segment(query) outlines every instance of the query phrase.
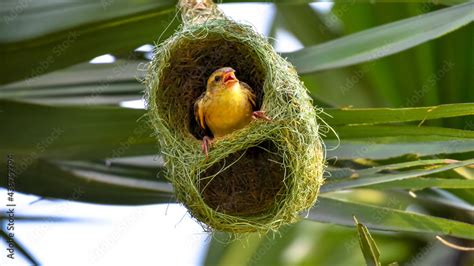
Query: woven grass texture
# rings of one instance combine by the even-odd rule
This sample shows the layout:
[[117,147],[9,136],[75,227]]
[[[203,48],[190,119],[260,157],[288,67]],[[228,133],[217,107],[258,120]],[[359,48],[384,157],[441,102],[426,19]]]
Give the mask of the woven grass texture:
[[[323,181],[324,153],[318,130],[317,113],[305,88],[291,64],[277,54],[264,37],[254,31],[251,26],[234,22],[220,14],[204,20],[188,21],[177,30],[174,35],[159,45],[146,77],[148,114],[164,157],[168,177],[174,186],[177,199],[188,208],[192,216],[202,223],[206,228],[237,233],[274,230],[285,224],[297,221],[301,213],[315,203],[320,186]],[[253,121],[246,127],[214,140],[207,160],[201,149],[201,140],[205,133],[200,128],[194,118],[193,105],[206,88],[206,81],[213,71],[222,67],[233,67],[239,79],[250,85],[257,98],[257,110],[265,110],[271,121]]]

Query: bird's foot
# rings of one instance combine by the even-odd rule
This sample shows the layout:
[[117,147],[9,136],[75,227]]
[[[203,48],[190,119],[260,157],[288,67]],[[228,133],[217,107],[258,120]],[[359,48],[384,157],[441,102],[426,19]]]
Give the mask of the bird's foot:
[[271,118],[266,115],[265,112],[266,111],[254,111],[252,115],[252,118],[256,120],[259,119],[265,120],[267,121],[271,121]]
[[208,151],[212,143],[211,137],[210,139],[208,136],[204,136],[202,142],[201,146],[202,150],[204,153],[206,157],[207,160],[208,158]]

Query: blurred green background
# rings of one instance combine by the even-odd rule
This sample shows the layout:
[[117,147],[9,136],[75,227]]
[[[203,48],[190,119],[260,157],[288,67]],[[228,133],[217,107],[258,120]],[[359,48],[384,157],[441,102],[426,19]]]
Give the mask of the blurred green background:
[[[474,253],[452,249],[434,238],[437,234],[457,245],[473,247],[474,231],[474,132],[474,3],[467,1],[372,1],[354,0],[327,2],[282,0],[259,4],[252,1],[226,1],[220,6],[228,16],[246,23],[252,23],[284,57],[294,64],[318,107],[323,107],[328,115],[320,114],[339,134],[340,140],[330,131],[325,132],[328,159],[327,182],[315,207],[302,215],[307,219],[266,235],[253,234],[238,237],[219,232],[205,233],[195,224],[189,235],[200,233],[197,250],[203,255],[192,264],[221,265],[361,265],[379,262],[376,256],[363,257],[369,252],[358,244],[364,237],[354,227],[353,215],[370,230],[380,253],[380,262],[384,265],[394,262],[404,265],[474,265]],[[106,205],[92,217],[107,219],[110,226],[117,226],[112,212],[130,205],[139,208],[174,203],[171,188],[164,176],[163,161],[145,116],[142,79],[153,53],[153,46],[171,35],[180,23],[173,0],[154,1],[138,0],[67,1],[62,0],[20,1],[6,0],[1,3],[0,44],[1,57],[0,92],[0,168],[6,173],[7,154],[14,155],[17,191],[37,196],[26,199],[48,201],[52,206],[71,201]],[[52,222],[94,226],[93,218],[80,219],[89,207],[71,207],[66,219],[54,211],[39,215],[34,211],[36,204],[23,204],[22,221],[37,227]],[[174,234],[150,240],[145,233],[157,234],[152,225],[133,237],[135,245],[154,246],[153,242],[163,242],[156,254],[149,248],[146,254],[137,253],[142,264],[173,264],[167,260],[160,261],[160,256],[180,256],[180,250],[167,249],[166,243]],[[48,264],[47,258],[34,252],[29,238],[25,236],[16,244],[25,264]],[[81,244],[72,254],[79,256],[93,244],[65,234],[64,238]],[[113,253],[119,264],[132,254]],[[2,232],[6,232],[6,218],[2,212]],[[183,213],[166,218],[179,222]],[[2,177],[1,185],[8,188],[8,180]],[[155,227],[163,226],[158,215]],[[88,260],[101,266],[106,262]],[[6,190],[2,190],[2,198],[6,198]]]

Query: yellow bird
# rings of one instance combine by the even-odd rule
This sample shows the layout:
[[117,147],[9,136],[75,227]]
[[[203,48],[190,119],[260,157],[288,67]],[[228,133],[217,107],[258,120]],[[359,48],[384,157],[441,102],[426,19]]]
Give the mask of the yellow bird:
[[[254,119],[263,119],[268,121],[271,119],[266,116],[264,111],[253,111],[256,106],[255,102],[256,97],[252,92],[248,84],[238,80],[235,75],[235,70],[229,67],[225,67],[215,70],[208,79],[206,91],[198,98],[194,105],[194,110],[195,118],[199,125],[204,129],[209,129],[212,134],[215,138],[221,137],[234,131],[243,128]],[[204,136],[202,143],[202,150],[208,157],[208,149],[211,144],[211,140],[208,136]]]

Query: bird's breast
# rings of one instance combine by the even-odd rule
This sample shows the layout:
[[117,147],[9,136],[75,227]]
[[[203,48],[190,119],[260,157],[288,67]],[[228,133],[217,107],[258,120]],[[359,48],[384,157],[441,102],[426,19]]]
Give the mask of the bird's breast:
[[245,127],[252,119],[252,106],[247,95],[240,90],[229,90],[212,97],[208,104],[205,117],[208,126],[216,138],[230,133],[238,129]]

